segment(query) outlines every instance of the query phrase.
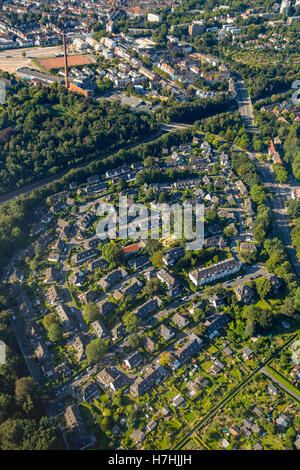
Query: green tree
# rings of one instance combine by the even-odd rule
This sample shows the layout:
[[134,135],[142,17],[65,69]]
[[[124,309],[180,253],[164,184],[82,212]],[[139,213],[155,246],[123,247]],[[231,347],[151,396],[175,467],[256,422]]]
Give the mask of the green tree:
[[255,325],[253,321],[249,321],[246,323],[245,332],[245,336],[248,338],[250,338],[254,336],[255,329]]
[[232,226],[228,226],[224,228],[223,233],[227,238],[235,236],[234,235],[234,227]]
[[48,333],[48,337],[51,342],[61,342],[63,338],[61,325],[58,323],[52,323],[49,328]]
[[96,303],[90,302],[84,306],[83,313],[83,317],[86,323],[89,325],[93,322],[100,319],[100,313],[99,308]]
[[216,211],[213,209],[212,209],[208,211],[205,218],[206,218],[206,222],[209,223],[214,223],[218,220],[218,216]]
[[155,165],[155,159],[153,157],[149,156],[144,159],[143,163],[146,168],[153,168]]
[[286,298],[280,309],[280,312],[284,315],[289,316],[293,316],[295,312],[295,306],[294,299],[290,297],[286,297]]
[[44,328],[48,331],[50,327],[53,323],[57,323],[58,322],[58,318],[57,317],[54,313],[51,313],[44,316],[42,321]]
[[151,279],[146,282],[144,289],[145,294],[149,296],[149,297],[153,297],[160,294],[162,290],[162,287],[160,282],[159,279],[155,278],[153,279]]
[[293,449],[293,446],[296,439],[296,432],[294,428],[291,427],[290,426],[286,432],[285,436],[285,440],[287,444],[290,449]]
[[16,380],[15,385],[15,392],[16,402],[20,405],[22,406],[27,399],[29,398],[33,401],[37,401],[39,394],[39,389],[35,381],[30,377],[23,377],[21,378]]
[[204,318],[205,314],[204,311],[199,308],[196,308],[193,313],[192,315],[194,322],[198,323],[200,321]]
[[202,323],[201,323],[196,327],[195,332],[195,334],[201,336],[205,334],[206,328],[204,324]]
[[103,356],[107,353],[108,349],[107,343],[103,340],[99,339],[95,339],[88,344],[86,348],[86,352],[87,360],[89,364],[93,364],[99,362]]
[[162,247],[161,243],[159,240],[153,239],[147,239],[146,244],[146,249],[151,257],[155,252],[160,251],[161,251]]
[[136,315],[132,312],[128,312],[122,318],[127,332],[130,333],[136,331],[140,325],[140,321]]
[[108,243],[103,245],[102,250],[102,256],[110,263],[114,265],[118,265],[121,263],[123,255],[122,254],[122,248],[117,245],[117,244],[112,243]]
[[256,287],[258,294],[261,298],[261,299],[265,299],[267,297],[271,290],[272,286],[270,280],[267,278],[261,278],[256,280]]
[[157,268],[160,269],[163,267],[163,262],[162,257],[163,259],[163,255],[162,251],[157,251],[152,255],[151,260],[152,264]]
[[266,194],[263,187],[257,184],[256,184],[252,186],[250,190],[250,195],[253,201],[258,204],[261,205],[266,199]]
[[130,335],[127,340],[127,345],[132,349],[137,349],[140,343],[140,338],[138,334],[134,333]]
[[160,363],[163,367],[170,366],[172,362],[172,357],[170,353],[169,352],[165,352],[161,355],[160,362]]

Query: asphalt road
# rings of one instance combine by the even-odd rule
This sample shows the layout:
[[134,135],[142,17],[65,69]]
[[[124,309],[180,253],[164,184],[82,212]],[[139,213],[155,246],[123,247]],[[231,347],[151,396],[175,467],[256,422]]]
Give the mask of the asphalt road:
[[290,193],[293,186],[291,185],[280,185],[275,179],[275,175],[269,163],[263,163],[257,160],[255,154],[248,152],[248,154],[255,164],[259,172],[263,184],[267,189],[272,191],[273,197],[269,199],[269,205],[272,211],[275,229],[278,237],[283,243],[288,253],[292,265],[297,276],[300,276],[300,264],[297,257],[296,252],[292,245],[290,231],[289,220],[285,208],[285,199]]
[[239,79],[236,83],[237,101],[239,110],[242,120],[243,120],[248,131],[257,133],[258,131],[254,123],[254,117],[251,99],[246,88],[243,80]]

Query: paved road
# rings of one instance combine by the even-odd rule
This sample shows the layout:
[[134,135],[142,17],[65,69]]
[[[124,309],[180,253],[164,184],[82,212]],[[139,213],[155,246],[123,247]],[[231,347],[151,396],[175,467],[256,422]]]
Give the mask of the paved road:
[[272,199],[269,199],[269,205],[272,211],[274,223],[278,238],[283,242],[288,254],[296,275],[300,277],[300,264],[297,257],[296,252],[292,245],[290,231],[289,220],[285,208],[285,199],[289,193],[289,196],[294,185],[280,185],[275,179],[275,175],[270,164],[265,162],[264,163],[257,160],[255,153],[247,152],[249,157],[253,160],[260,174],[261,180],[266,189],[271,190],[273,195]]
[[[291,240],[289,222],[285,207],[285,202],[284,197],[290,194],[293,187],[298,187],[299,185],[297,181],[293,179],[292,184],[281,185],[276,180],[275,175],[270,164],[266,162],[262,162],[257,159],[254,152],[246,152],[249,157],[253,160],[260,174],[261,180],[264,186],[273,192],[273,197],[270,201],[269,205],[272,211],[275,229],[278,237],[283,243],[286,248],[288,254],[296,276],[300,276],[300,264]],[[240,111],[243,119],[245,120],[248,131],[256,132],[254,125],[253,109],[251,99],[246,89],[242,80],[237,81],[238,99],[241,103],[241,107]]]
[[254,121],[254,117],[251,99],[246,88],[243,80],[239,76],[239,79],[237,80],[235,89],[237,93],[237,101],[240,114],[243,121],[248,131],[257,133],[258,129],[255,126]]
[[185,442],[196,432],[202,429],[208,422],[212,418],[240,391],[254,376],[261,372],[265,366],[271,362],[276,355],[284,349],[288,347],[290,343],[294,341],[297,335],[295,335],[291,338],[280,348],[266,361],[262,364],[253,372],[240,384],[227,396],[218,403],[203,419],[199,421],[197,425],[196,425],[178,442],[175,445],[172,449],[176,450],[180,449]]

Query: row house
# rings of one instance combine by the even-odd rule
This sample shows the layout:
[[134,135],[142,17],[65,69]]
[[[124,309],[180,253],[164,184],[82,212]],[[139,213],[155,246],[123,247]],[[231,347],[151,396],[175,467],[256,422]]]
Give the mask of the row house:
[[124,269],[120,268],[115,270],[108,274],[99,281],[99,285],[105,290],[109,289],[114,285],[121,281],[122,279],[127,277],[127,273]]
[[115,392],[126,386],[127,382],[126,379],[123,374],[120,373],[117,369],[112,367],[111,368],[105,367],[97,376],[97,380],[103,388],[109,388],[113,391]]
[[110,313],[114,310],[115,306],[115,304],[107,300],[103,300],[97,304],[99,308],[100,314],[102,315],[106,315]]
[[128,261],[128,266],[133,269],[137,270],[145,268],[149,263],[149,258],[147,255],[143,255]]
[[83,358],[85,354],[86,342],[87,344],[86,338],[81,334],[77,336],[76,337],[72,343],[72,347],[75,349],[76,353],[76,357],[78,361],[81,361]]
[[91,213],[87,213],[78,220],[78,226],[81,230],[85,230],[88,226],[90,226],[95,218],[95,215]]
[[195,337],[195,338],[187,342],[184,346],[177,350],[176,349],[175,355],[181,364],[185,362],[190,359],[193,355],[199,351],[200,345],[202,341],[197,337]]
[[175,334],[174,330],[170,327],[163,324],[160,327],[159,331],[162,337],[167,341],[169,341]]
[[99,259],[91,261],[92,262],[88,263],[88,270],[91,272],[93,272],[98,269],[106,269],[108,266],[108,262],[103,258],[99,258]]
[[45,272],[45,278],[44,283],[49,284],[55,284],[57,281],[58,274],[56,269],[54,269],[56,268],[52,266],[48,268],[47,268]]
[[108,332],[105,326],[101,320],[97,320],[93,322],[92,321],[91,326],[92,327],[94,334],[100,339],[109,337],[108,336]]
[[98,256],[98,251],[94,249],[90,249],[79,253],[76,253],[73,258],[73,260],[78,266],[78,264],[82,264],[89,260]]
[[157,272],[157,278],[162,282],[166,284],[169,289],[172,288],[174,288],[177,284],[178,286],[178,280],[171,274],[166,270],[164,269],[162,269]]
[[206,248],[218,248],[222,249],[226,248],[227,244],[227,241],[221,236],[212,236],[214,237],[209,237],[204,240],[203,246]]
[[96,292],[92,290],[88,290],[88,291],[83,293],[79,295],[80,302],[84,304],[86,304],[95,300],[96,296],[97,296]]
[[56,312],[58,316],[60,322],[62,326],[65,331],[70,331],[72,328],[72,319],[71,321],[69,310],[67,306],[63,304],[59,303],[56,308]]
[[159,302],[157,298],[155,298],[148,301],[141,306],[137,309],[134,312],[138,318],[143,319],[149,315],[149,314],[154,312],[158,307],[160,302]]
[[241,263],[237,261],[234,258],[230,258],[222,261],[211,266],[202,268],[200,269],[196,269],[189,273],[189,277],[193,284],[198,287],[217,280],[230,275],[235,274],[241,269]]
[[133,396],[137,398],[150,391],[154,385],[160,381],[160,380],[168,375],[166,371],[161,365],[156,368],[151,366],[146,372],[144,376],[142,377],[139,376],[135,381],[130,387],[130,391]]
[[52,306],[56,305],[61,302],[62,302],[63,298],[63,295],[61,291],[54,285],[53,285],[48,289],[47,293],[47,297],[49,301],[49,302]]
[[239,181],[235,181],[237,182],[235,183],[238,189],[242,195],[242,196],[246,196],[248,195],[248,191],[245,185],[242,180],[237,180]]
[[119,323],[111,330],[112,338],[115,341],[119,340],[121,338],[126,334],[126,330],[124,324],[120,323]]
[[78,406],[75,404],[70,406],[66,409],[65,416],[66,421],[69,432],[70,442],[73,449],[79,450],[83,450],[91,446],[91,439],[88,433],[84,422],[80,414]]
[[164,253],[162,259],[164,264],[168,267],[173,267],[176,262],[181,258],[184,256],[184,249],[181,247],[176,247]]
[[136,369],[143,361],[143,357],[140,352],[136,351],[137,352],[132,353],[129,357],[124,360],[124,367],[127,369]]
[[238,301],[241,301],[247,304],[249,304],[254,298],[254,291],[246,284],[242,284],[237,286],[233,289],[237,298]]

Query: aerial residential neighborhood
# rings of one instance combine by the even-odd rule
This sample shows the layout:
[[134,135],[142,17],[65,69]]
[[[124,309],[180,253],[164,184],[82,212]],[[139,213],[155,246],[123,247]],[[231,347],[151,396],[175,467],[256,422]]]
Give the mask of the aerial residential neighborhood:
[[211,451],[300,450],[300,289],[299,285],[300,267],[300,111],[298,98],[300,1],[296,0],[276,3],[253,0],[246,7],[242,2],[194,0],[49,1],[9,0],[1,2],[0,41],[0,208],[0,450],[76,450],[123,451],[125,456],[136,451],[176,451],[185,455]]

